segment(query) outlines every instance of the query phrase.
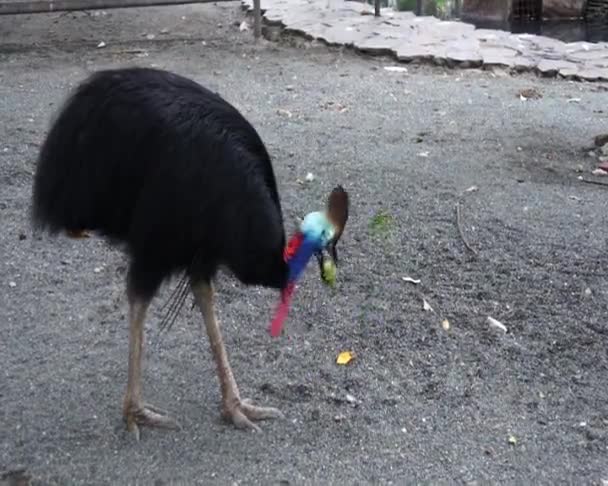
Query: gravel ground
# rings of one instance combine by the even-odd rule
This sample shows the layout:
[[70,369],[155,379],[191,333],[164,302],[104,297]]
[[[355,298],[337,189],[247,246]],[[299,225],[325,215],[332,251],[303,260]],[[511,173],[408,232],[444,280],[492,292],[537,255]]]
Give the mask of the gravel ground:
[[[244,17],[237,4],[205,5],[0,18],[0,256],[0,471],[24,467],[37,484],[343,484],[398,483],[605,484],[608,479],[608,308],[606,227],[608,193],[604,187],[579,183],[577,169],[589,178],[596,162],[586,154],[595,134],[608,132],[606,87],[493,72],[409,66],[407,74],[383,69],[390,61],[367,58],[294,39],[253,45],[250,32],[240,32],[237,26]],[[218,310],[235,373],[243,395],[282,409],[287,419],[262,423],[262,435],[238,431],[219,420],[219,387],[206,340],[200,338],[198,313],[188,307],[160,349],[148,349],[143,388],[147,400],[170,411],[184,426],[180,432],[145,430],[138,444],[124,430],[120,409],[127,368],[127,333],[123,254],[95,238],[79,241],[33,237],[27,219],[35,157],[53,112],[72,86],[95,68],[131,65],[156,65],[188,76],[222,93],[255,124],[272,153],[290,232],[301,215],[320,206],[332,185],[342,182],[351,193],[353,207],[348,229],[343,237],[338,287],[329,293],[323,286],[313,265],[301,284],[284,339],[271,340],[266,329],[278,295],[264,289],[246,288],[223,276],[219,282]],[[147,332],[152,338],[171,287],[165,287],[154,305]],[[462,229],[475,254],[466,248],[457,228],[455,205],[460,199]],[[347,367],[335,364],[338,352],[353,350],[357,356]],[[543,98],[522,102],[517,92],[530,87],[539,91]],[[487,325],[488,315],[504,323],[507,333]],[[418,287],[402,279],[407,276],[422,280]],[[423,311],[423,297],[434,311]],[[309,171],[314,181],[302,183]]]

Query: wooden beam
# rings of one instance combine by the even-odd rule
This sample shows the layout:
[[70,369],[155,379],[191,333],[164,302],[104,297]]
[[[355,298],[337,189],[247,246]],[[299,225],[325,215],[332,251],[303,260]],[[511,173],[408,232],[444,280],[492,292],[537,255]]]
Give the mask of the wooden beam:
[[89,10],[121,8],[176,5],[181,4],[206,3],[214,3],[218,1],[231,1],[229,0],[46,0],[0,0],[0,15],[28,14],[39,13],[46,13],[62,11]]

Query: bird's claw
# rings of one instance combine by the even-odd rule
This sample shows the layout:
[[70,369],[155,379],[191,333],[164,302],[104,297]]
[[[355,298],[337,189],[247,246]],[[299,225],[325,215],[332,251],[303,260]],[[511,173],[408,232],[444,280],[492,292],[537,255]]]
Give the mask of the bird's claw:
[[167,412],[157,407],[147,404],[129,407],[128,411],[125,414],[125,419],[127,426],[127,430],[135,435],[136,440],[140,441],[140,426],[154,427],[158,428],[179,430],[180,426],[177,421],[169,416]]
[[252,401],[248,399],[238,400],[229,406],[224,408],[223,414],[225,419],[231,421],[238,429],[250,429],[257,432],[261,432],[261,428],[252,421],[268,420],[269,419],[284,418],[283,413],[276,408],[270,407],[261,407],[253,405]]

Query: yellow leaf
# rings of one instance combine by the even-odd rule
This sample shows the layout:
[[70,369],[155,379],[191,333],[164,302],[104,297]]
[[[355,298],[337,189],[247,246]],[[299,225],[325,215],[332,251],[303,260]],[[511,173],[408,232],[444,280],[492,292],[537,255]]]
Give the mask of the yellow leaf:
[[353,353],[349,351],[340,352],[337,358],[336,363],[340,365],[345,365],[349,363],[354,357]]

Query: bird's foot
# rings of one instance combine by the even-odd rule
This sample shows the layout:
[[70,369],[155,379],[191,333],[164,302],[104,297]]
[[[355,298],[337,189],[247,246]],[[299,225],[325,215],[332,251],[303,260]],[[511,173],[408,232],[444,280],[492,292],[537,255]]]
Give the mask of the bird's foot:
[[176,430],[180,428],[179,423],[174,419],[169,416],[167,412],[154,406],[147,404],[132,404],[126,408],[125,415],[125,419],[128,431],[134,433],[136,440],[140,441],[140,426],[152,427]]
[[225,419],[232,422],[238,429],[251,429],[260,433],[261,428],[252,422],[255,421],[280,418],[284,417],[281,411],[276,408],[270,407],[261,407],[253,405],[250,399],[241,400],[236,398],[232,403],[224,405],[223,411],[223,415]]

